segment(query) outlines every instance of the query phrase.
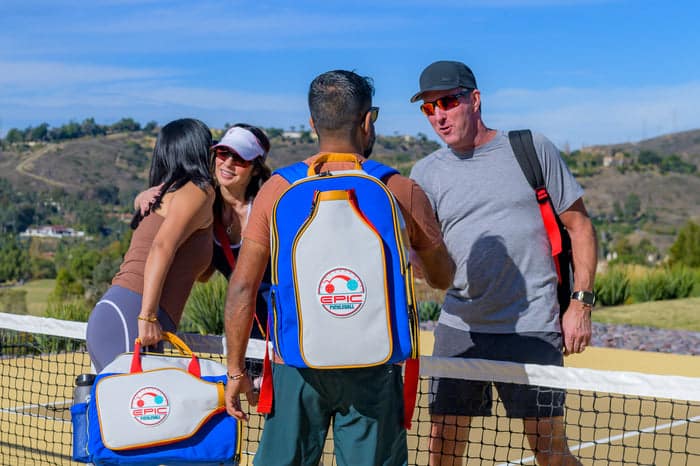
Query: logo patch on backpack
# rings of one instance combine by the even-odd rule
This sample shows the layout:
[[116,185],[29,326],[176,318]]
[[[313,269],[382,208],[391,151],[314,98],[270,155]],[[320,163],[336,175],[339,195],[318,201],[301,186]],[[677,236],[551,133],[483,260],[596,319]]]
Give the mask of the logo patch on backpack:
[[155,387],[146,387],[138,390],[131,399],[131,412],[133,419],[142,424],[148,426],[155,426],[162,423],[170,413],[170,409],[167,397],[163,391]]
[[336,268],[331,270],[322,276],[318,286],[318,296],[320,305],[333,316],[343,318],[352,316],[359,312],[365,303],[366,299],[366,293],[364,283],[356,273],[349,269],[345,268]]

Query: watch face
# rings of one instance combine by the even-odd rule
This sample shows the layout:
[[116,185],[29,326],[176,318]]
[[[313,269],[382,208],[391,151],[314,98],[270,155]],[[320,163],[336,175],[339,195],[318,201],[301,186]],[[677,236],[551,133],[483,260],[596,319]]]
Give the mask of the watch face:
[[585,291],[575,291],[571,297],[576,300],[583,302],[585,304],[592,306],[595,304],[596,298],[595,294],[591,292]]

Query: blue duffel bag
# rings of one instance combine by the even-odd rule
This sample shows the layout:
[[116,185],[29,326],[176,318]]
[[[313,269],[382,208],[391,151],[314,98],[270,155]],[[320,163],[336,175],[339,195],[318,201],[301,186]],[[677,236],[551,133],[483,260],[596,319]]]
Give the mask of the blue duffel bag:
[[96,377],[87,406],[87,451],[90,461],[97,465],[168,465],[237,464],[240,457],[241,423],[225,412],[224,391],[227,378],[225,367],[218,362],[197,358],[182,340],[167,331],[163,337],[187,356],[182,357],[148,353],[141,355],[141,345],[137,340],[134,352],[121,355]]

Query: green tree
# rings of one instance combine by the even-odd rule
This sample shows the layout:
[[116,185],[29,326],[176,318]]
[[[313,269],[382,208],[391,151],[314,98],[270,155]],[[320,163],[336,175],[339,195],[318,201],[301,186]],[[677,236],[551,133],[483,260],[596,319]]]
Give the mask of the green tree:
[[76,212],[78,223],[83,226],[88,233],[93,234],[98,234],[105,223],[105,218],[104,213],[100,206],[93,203],[86,203]]
[[638,195],[634,193],[629,193],[626,198],[624,204],[624,217],[628,220],[633,220],[637,217],[640,212],[641,208],[641,201]]
[[43,123],[33,128],[32,127],[29,135],[29,139],[33,141],[44,141],[48,140],[49,131],[49,127],[48,123]]
[[146,123],[147,124],[143,127],[143,131],[151,133],[155,132],[158,128],[158,123],[155,121],[150,121]]
[[69,262],[69,271],[76,279],[83,280],[89,280],[93,277],[93,272],[96,266],[100,261],[100,253],[98,250],[89,248],[84,242],[71,251],[71,256]]
[[110,127],[112,131],[117,132],[121,132],[138,131],[141,129],[140,124],[131,118],[123,118],[116,122]]
[[101,185],[94,188],[90,194],[94,198],[102,204],[106,204],[108,205],[113,204],[115,205],[119,203],[119,187],[113,184],[111,185]]
[[22,142],[24,141],[24,136],[22,131],[18,129],[14,128],[11,128],[7,133],[5,137],[5,141],[10,144]]
[[33,279],[52,278],[56,278],[56,268],[54,262],[48,259],[40,257],[32,257],[30,260],[31,278]]
[[281,137],[284,131],[283,129],[279,128],[274,128],[270,127],[272,128],[265,128],[265,133],[269,136],[267,137],[272,138]]
[[684,161],[680,156],[674,154],[662,160],[660,167],[660,171],[663,173],[671,172],[691,174],[697,170],[696,166],[690,163]]
[[618,256],[614,263],[633,264],[638,264],[643,265],[648,264],[648,258],[650,255],[655,256],[659,252],[647,237],[637,243],[633,243],[626,237],[622,237],[613,242],[612,250],[616,252]]
[[58,128],[53,128],[50,132],[52,139],[60,140],[71,139],[77,138],[83,136],[81,125],[74,121],[70,121],[69,123],[65,124]]
[[5,235],[0,238],[0,282],[13,281],[29,278],[30,271],[29,264],[29,256],[27,248],[13,235]]
[[651,165],[655,166],[661,163],[662,159],[656,152],[649,150],[641,150],[638,156],[638,163],[642,165]]
[[95,122],[94,118],[86,118],[81,124],[81,131],[83,135],[93,136],[102,135],[106,133],[106,128],[100,125]]
[[613,209],[613,216],[615,217],[615,221],[620,221],[622,220],[624,216],[624,212],[619,202],[620,201],[615,200],[612,207]]
[[82,297],[85,290],[82,284],[78,281],[74,275],[70,273],[66,268],[59,269],[56,277],[56,281],[54,289],[51,294],[49,300],[54,303],[58,302],[62,302],[68,299]]
[[679,232],[677,237],[669,252],[670,260],[672,264],[682,264],[691,267],[700,267],[700,225],[689,220]]

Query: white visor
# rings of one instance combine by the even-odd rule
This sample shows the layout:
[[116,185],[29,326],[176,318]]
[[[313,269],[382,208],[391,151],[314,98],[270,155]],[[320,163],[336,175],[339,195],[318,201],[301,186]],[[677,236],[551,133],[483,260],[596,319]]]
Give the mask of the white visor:
[[217,144],[213,148],[225,147],[236,153],[242,158],[247,161],[251,161],[258,157],[262,157],[264,161],[266,155],[264,150],[261,146],[255,135],[251,132],[241,127],[231,127]]

